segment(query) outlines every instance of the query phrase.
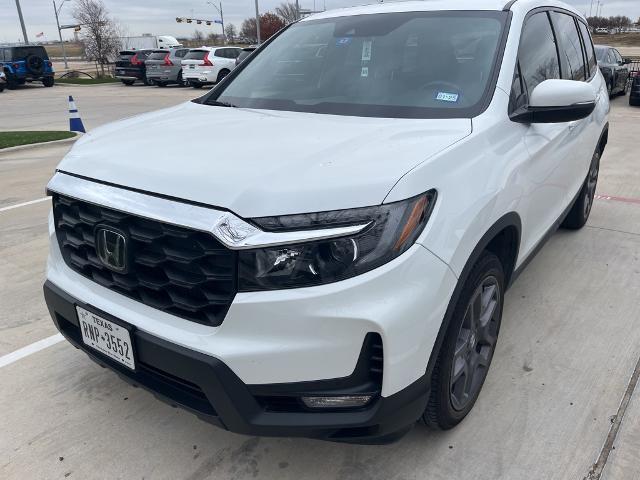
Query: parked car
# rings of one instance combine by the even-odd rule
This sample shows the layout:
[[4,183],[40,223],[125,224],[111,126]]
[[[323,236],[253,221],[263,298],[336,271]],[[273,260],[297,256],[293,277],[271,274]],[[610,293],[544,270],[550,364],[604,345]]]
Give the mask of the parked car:
[[[495,352],[507,290],[556,228],[580,229],[587,222],[594,199],[601,155],[607,143],[609,102],[585,19],[574,7],[559,2],[474,0],[452,9],[449,2],[389,2],[313,14],[285,28],[221,85],[196,100],[101,128],[82,137],[60,164],[47,188],[52,197],[50,250],[44,294],[55,325],[72,344],[125,379],[228,430],[249,435],[300,436],[347,442],[390,442],[409,430],[418,419],[440,430],[452,428],[467,416],[479,395]],[[211,49],[195,49],[194,54],[218,62]]]
[[634,106],[640,106],[640,75],[637,71],[636,73],[632,78],[630,83],[629,100],[629,105]]
[[124,50],[119,52],[119,57],[116,62],[115,69],[115,77],[121,80],[123,84],[128,86],[132,85],[137,81],[141,81],[146,85],[151,85],[146,75],[146,67],[145,62],[148,57],[154,50]]
[[162,49],[166,50],[178,47],[182,47],[182,45],[175,37],[166,35],[157,36],[151,35],[144,35],[140,36],[120,37],[120,45],[123,50],[127,50]]
[[248,47],[242,48],[242,50],[236,59],[236,66],[240,63],[246,58],[254,51],[255,51],[257,47],[251,46],[253,47]]
[[54,84],[54,70],[46,49],[42,46],[31,45],[27,46],[0,47],[0,69],[4,69],[7,79],[7,88],[14,89],[28,82],[36,81],[41,82],[46,87],[52,87]]
[[609,96],[618,95],[625,95],[629,77],[628,59],[623,59],[618,50],[610,46],[596,45],[595,48],[598,65],[605,80]]
[[236,47],[202,47],[200,48],[192,49],[187,53],[182,62],[183,79],[189,83],[193,88],[200,88],[208,84],[215,84],[224,78],[236,66],[236,60],[243,49]]
[[3,92],[6,87],[6,76],[4,72],[0,69],[0,93]]
[[146,68],[146,75],[148,83],[151,83],[161,87],[171,84],[178,84],[183,85],[181,60],[188,52],[189,48],[175,48],[170,50],[154,50],[147,58],[145,62]]

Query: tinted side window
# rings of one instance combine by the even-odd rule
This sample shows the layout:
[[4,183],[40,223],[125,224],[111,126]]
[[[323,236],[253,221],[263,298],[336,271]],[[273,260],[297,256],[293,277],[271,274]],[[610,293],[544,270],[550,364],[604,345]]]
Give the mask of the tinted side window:
[[578,23],[582,35],[587,61],[588,69],[591,76],[596,72],[597,66],[596,57],[592,40],[587,27],[585,24],[579,21]]
[[186,54],[188,51],[188,49],[180,49],[182,50],[177,50],[175,56],[179,58],[183,58]]
[[621,64],[623,60],[619,52],[615,49],[612,50],[615,58],[615,61],[619,64]]
[[242,50],[234,48],[235,49],[230,49],[230,58],[238,58]]
[[214,55],[215,57],[219,57],[226,58],[226,57],[225,53],[226,49],[217,49],[214,53]]
[[546,11],[532,15],[526,22],[522,32],[518,54],[518,60],[511,93],[510,106],[511,111],[526,104],[528,100],[528,96],[538,84],[547,79],[560,79],[559,65],[553,32]]
[[573,16],[557,12],[551,12],[551,16],[557,37],[561,64],[562,78],[581,81],[586,79],[583,52]]

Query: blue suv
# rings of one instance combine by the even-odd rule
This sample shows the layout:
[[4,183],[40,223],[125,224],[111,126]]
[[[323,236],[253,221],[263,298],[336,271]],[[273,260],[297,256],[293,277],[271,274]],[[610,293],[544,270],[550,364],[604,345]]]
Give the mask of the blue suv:
[[54,71],[52,64],[44,47],[40,46],[15,46],[13,47],[0,47],[0,68],[3,68],[7,78],[7,89],[13,89],[28,82],[37,81],[41,81],[45,87],[52,87],[54,84]]

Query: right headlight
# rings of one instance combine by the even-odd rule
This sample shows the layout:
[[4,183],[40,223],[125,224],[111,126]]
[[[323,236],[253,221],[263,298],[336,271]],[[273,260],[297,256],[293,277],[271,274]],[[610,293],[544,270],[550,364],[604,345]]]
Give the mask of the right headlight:
[[297,244],[239,251],[239,291],[243,292],[314,286],[338,281],[364,273],[392,260],[412,246],[426,225],[436,200],[436,190],[431,190],[425,193],[409,199],[379,206],[317,213],[257,218],[251,221],[267,232],[295,231],[363,224],[368,226],[356,235]]

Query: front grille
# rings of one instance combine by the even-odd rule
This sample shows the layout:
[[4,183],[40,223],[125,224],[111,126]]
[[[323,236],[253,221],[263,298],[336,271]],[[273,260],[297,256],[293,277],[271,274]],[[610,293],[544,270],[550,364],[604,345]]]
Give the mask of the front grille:
[[[103,286],[152,307],[194,322],[215,326],[221,324],[236,293],[237,277],[237,256],[235,252],[226,248],[210,234],[147,219],[55,194],[52,199],[57,238],[65,263],[75,271]],[[111,227],[125,233],[129,252],[130,264],[126,273],[117,273],[104,266],[96,252],[95,230],[97,225]]]

